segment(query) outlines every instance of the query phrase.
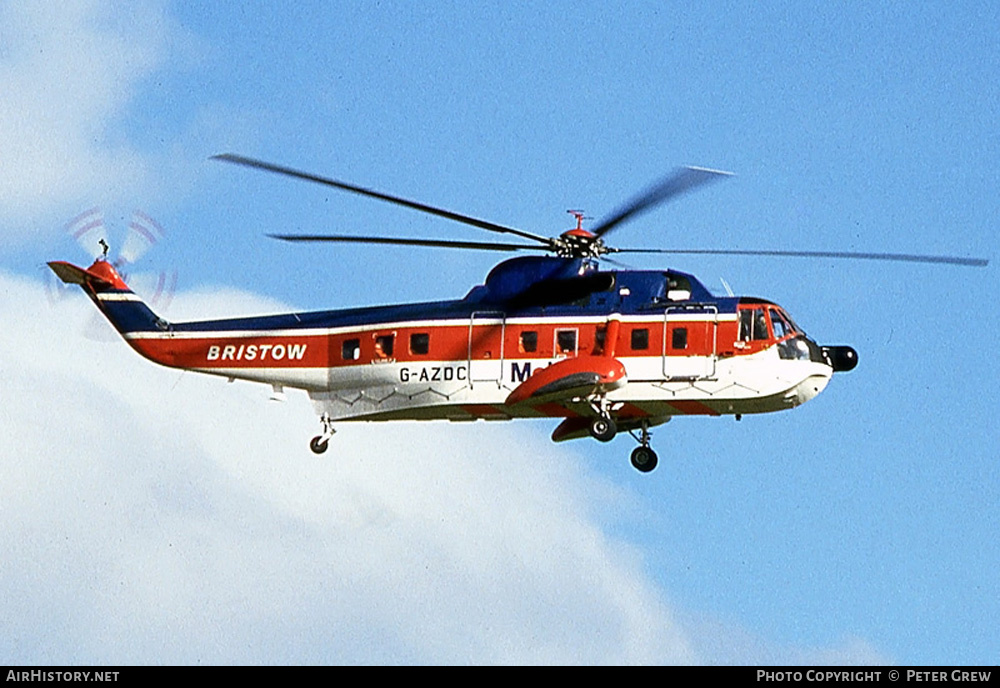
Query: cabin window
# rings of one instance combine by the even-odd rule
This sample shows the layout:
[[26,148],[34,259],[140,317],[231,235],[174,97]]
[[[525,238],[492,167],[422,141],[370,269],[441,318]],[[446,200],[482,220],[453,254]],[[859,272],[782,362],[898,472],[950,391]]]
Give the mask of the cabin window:
[[409,344],[410,353],[416,355],[426,355],[429,351],[429,333],[414,333],[410,335]]
[[688,343],[688,331],[686,327],[675,327],[672,331],[671,345],[672,349],[679,350],[687,349]]
[[521,331],[519,338],[519,351],[522,353],[531,353],[537,351],[538,343],[538,335],[537,331]]
[[597,327],[595,332],[594,351],[595,355],[600,355],[604,350],[606,344],[607,332],[607,326]]
[[361,354],[360,339],[346,339],[342,344],[342,360],[358,360]]
[[631,348],[634,350],[647,350],[649,347],[649,330],[646,328],[636,328],[631,331]]
[[564,330],[556,330],[556,353],[564,355],[575,355],[577,347],[577,329],[566,329]]
[[393,356],[395,334],[389,334],[387,335],[379,335],[375,337],[375,358],[388,358]]

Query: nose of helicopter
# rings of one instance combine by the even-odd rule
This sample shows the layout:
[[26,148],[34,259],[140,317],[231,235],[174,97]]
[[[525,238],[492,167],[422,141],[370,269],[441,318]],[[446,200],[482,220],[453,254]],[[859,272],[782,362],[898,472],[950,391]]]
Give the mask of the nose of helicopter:
[[805,403],[814,398],[823,391],[829,382],[833,374],[828,372],[824,375],[811,375],[786,393],[785,398],[785,403],[791,407],[795,407]]
[[852,370],[857,366],[858,360],[858,355],[855,349],[849,346],[822,346],[822,352],[824,357],[829,365],[833,368],[834,372],[844,372]]

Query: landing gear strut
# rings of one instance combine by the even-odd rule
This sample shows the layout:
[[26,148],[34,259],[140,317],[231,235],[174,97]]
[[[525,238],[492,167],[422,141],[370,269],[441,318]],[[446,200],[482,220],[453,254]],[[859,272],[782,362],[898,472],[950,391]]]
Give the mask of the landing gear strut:
[[650,435],[647,422],[644,421],[640,429],[640,434],[637,438],[635,434],[630,432],[641,445],[634,449],[630,457],[632,465],[638,470],[645,473],[651,471],[657,466],[658,460],[657,454],[652,449],[649,445]]
[[[590,421],[588,430],[591,436],[601,442],[609,442],[616,436],[618,429],[614,416],[614,411],[620,409],[621,404],[613,405],[604,394],[592,396],[589,400],[590,405],[595,415]],[[630,458],[632,465],[638,470],[645,473],[652,471],[658,463],[657,455],[650,446],[649,420],[642,420],[638,436],[633,429],[627,430],[641,445],[632,451]]]
[[332,425],[332,420],[328,414],[325,413],[319,418],[323,428],[322,434],[313,438],[310,442],[310,448],[312,452],[318,455],[324,453],[328,448],[328,444],[335,431]]

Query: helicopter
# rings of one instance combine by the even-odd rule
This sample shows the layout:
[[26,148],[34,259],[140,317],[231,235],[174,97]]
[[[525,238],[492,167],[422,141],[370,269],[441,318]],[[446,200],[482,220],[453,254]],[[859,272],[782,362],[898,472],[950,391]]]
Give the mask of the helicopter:
[[859,355],[850,345],[818,345],[778,303],[757,297],[713,295],[695,276],[674,269],[638,270],[625,268],[610,257],[622,254],[689,254],[810,257],[899,261],[983,267],[986,259],[928,255],[818,251],[631,248],[610,246],[604,238],[624,223],[689,191],[731,176],[728,172],[701,167],[679,167],[587,230],[582,212],[572,210],[577,226],[552,238],[262,160],[229,153],[212,157],[219,161],[316,183],[422,212],[518,240],[487,242],[377,236],[270,234],[271,238],[294,243],[358,243],[526,253],[500,262],[461,299],[176,323],[162,319],[134,292],[104,255],[86,269],[61,260],[47,263],[63,282],[79,285],[130,346],[142,356],[164,366],[271,385],[273,399],[283,399],[286,389],[305,390],[319,416],[321,432],[308,443],[316,455],[327,451],[337,423],[363,421],[561,419],[551,436],[555,442],[587,437],[606,443],[625,431],[638,443],[629,456],[632,465],[641,472],[653,471],[658,462],[649,431],[677,416],[741,416],[792,409],[818,396],[836,374],[855,369]]

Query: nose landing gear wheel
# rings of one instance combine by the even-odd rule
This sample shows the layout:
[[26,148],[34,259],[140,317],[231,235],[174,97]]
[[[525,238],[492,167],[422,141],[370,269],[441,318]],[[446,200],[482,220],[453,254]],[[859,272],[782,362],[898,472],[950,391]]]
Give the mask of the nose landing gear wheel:
[[649,446],[639,446],[632,451],[630,459],[633,466],[638,470],[645,473],[651,471],[657,466],[658,458],[655,452]]

